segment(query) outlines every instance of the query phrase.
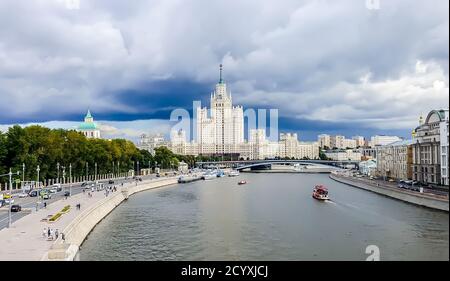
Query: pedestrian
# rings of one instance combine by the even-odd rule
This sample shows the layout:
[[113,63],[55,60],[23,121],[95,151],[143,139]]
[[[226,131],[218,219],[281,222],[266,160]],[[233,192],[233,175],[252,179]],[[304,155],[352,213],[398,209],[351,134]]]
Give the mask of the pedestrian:
[[61,233],[61,237],[63,242],[65,242],[65,237],[64,233]]
[[43,235],[43,238],[45,238],[47,234],[47,229],[44,227],[42,235]]
[[55,232],[55,238],[58,239],[59,233],[58,229],[56,229]]
[[54,240],[54,231],[52,228],[50,233],[52,234],[50,234],[51,240]]
[[51,231],[50,226],[47,231],[47,237],[50,237],[51,233]]
[[47,203],[48,202],[44,202],[44,207],[46,210]]

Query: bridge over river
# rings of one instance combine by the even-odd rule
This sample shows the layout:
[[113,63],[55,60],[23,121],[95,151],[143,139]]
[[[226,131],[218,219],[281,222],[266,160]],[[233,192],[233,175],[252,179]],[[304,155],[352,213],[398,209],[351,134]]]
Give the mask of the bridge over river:
[[304,160],[306,159],[298,160],[292,160],[288,159],[284,160],[280,159],[267,159],[265,160],[248,160],[226,161],[213,161],[197,162],[197,167],[204,168],[216,167],[223,168],[233,168],[238,170],[251,169],[271,169],[272,165],[292,165],[296,164],[305,165],[321,166],[345,168],[358,168],[360,161],[344,160]]

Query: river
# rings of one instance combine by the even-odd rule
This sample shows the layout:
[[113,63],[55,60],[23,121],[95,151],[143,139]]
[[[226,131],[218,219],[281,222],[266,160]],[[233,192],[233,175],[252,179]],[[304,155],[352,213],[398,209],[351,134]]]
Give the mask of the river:
[[[381,260],[449,260],[449,217],[448,213],[423,208],[335,182],[325,174],[259,174],[243,173],[238,177],[232,178],[228,177],[174,186],[138,193],[119,206],[95,227],[81,247],[80,260],[365,260],[369,255],[365,253],[367,245],[375,245],[379,248]],[[315,184],[323,184],[328,186],[332,202],[321,202],[310,197]],[[249,184],[238,186],[236,182],[245,178]]]

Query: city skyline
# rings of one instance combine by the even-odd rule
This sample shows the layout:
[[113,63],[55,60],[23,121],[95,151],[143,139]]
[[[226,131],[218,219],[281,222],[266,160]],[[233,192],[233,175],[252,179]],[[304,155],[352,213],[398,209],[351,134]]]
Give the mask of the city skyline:
[[[213,84],[217,79],[216,65],[224,63],[224,73],[236,103],[248,108],[277,108],[280,114],[279,125],[280,131],[296,133],[304,140],[315,140],[319,134],[362,135],[368,137],[379,134],[394,135],[408,138],[419,117],[436,108],[448,108],[448,9],[424,1],[382,1],[380,9],[368,9],[365,1],[355,0],[341,3],[285,1],[278,5],[258,1],[259,5],[243,4],[239,10],[233,9],[233,4],[203,3],[196,1],[181,10],[176,0],[158,4],[150,2],[122,3],[115,1],[80,1],[80,6],[68,8],[63,1],[43,1],[36,3],[17,1],[8,4],[8,10],[0,7],[2,22],[10,28],[0,31],[0,129],[13,124],[37,123],[53,127],[76,128],[89,107],[98,121],[111,135],[135,140],[142,133],[163,131],[167,135],[171,126],[166,121],[174,108],[184,108],[192,112],[192,100],[200,100],[206,105]],[[33,26],[34,36],[27,36],[29,27]],[[167,22],[176,13],[178,22]],[[28,20],[18,20],[18,13]],[[447,2],[435,1],[448,7]],[[243,23],[250,15],[253,20]],[[210,14],[208,10],[222,11]],[[58,27],[48,28],[53,23]]]

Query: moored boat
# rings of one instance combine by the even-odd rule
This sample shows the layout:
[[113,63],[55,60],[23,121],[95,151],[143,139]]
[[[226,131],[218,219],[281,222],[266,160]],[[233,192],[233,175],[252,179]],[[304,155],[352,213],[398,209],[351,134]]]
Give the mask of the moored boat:
[[228,176],[231,177],[235,177],[240,175],[239,171],[237,170],[233,170],[229,172]]
[[328,193],[328,189],[322,185],[316,185],[313,191],[312,197],[318,200],[323,200],[321,201],[328,200],[329,200]]
[[215,179],[217,178],[217,174],[215,173],[206,173],[201,177],[205,180],[210,180]]
[[242,180],[238,182],[238,185],[243,185],[247,183],[245,180]]

